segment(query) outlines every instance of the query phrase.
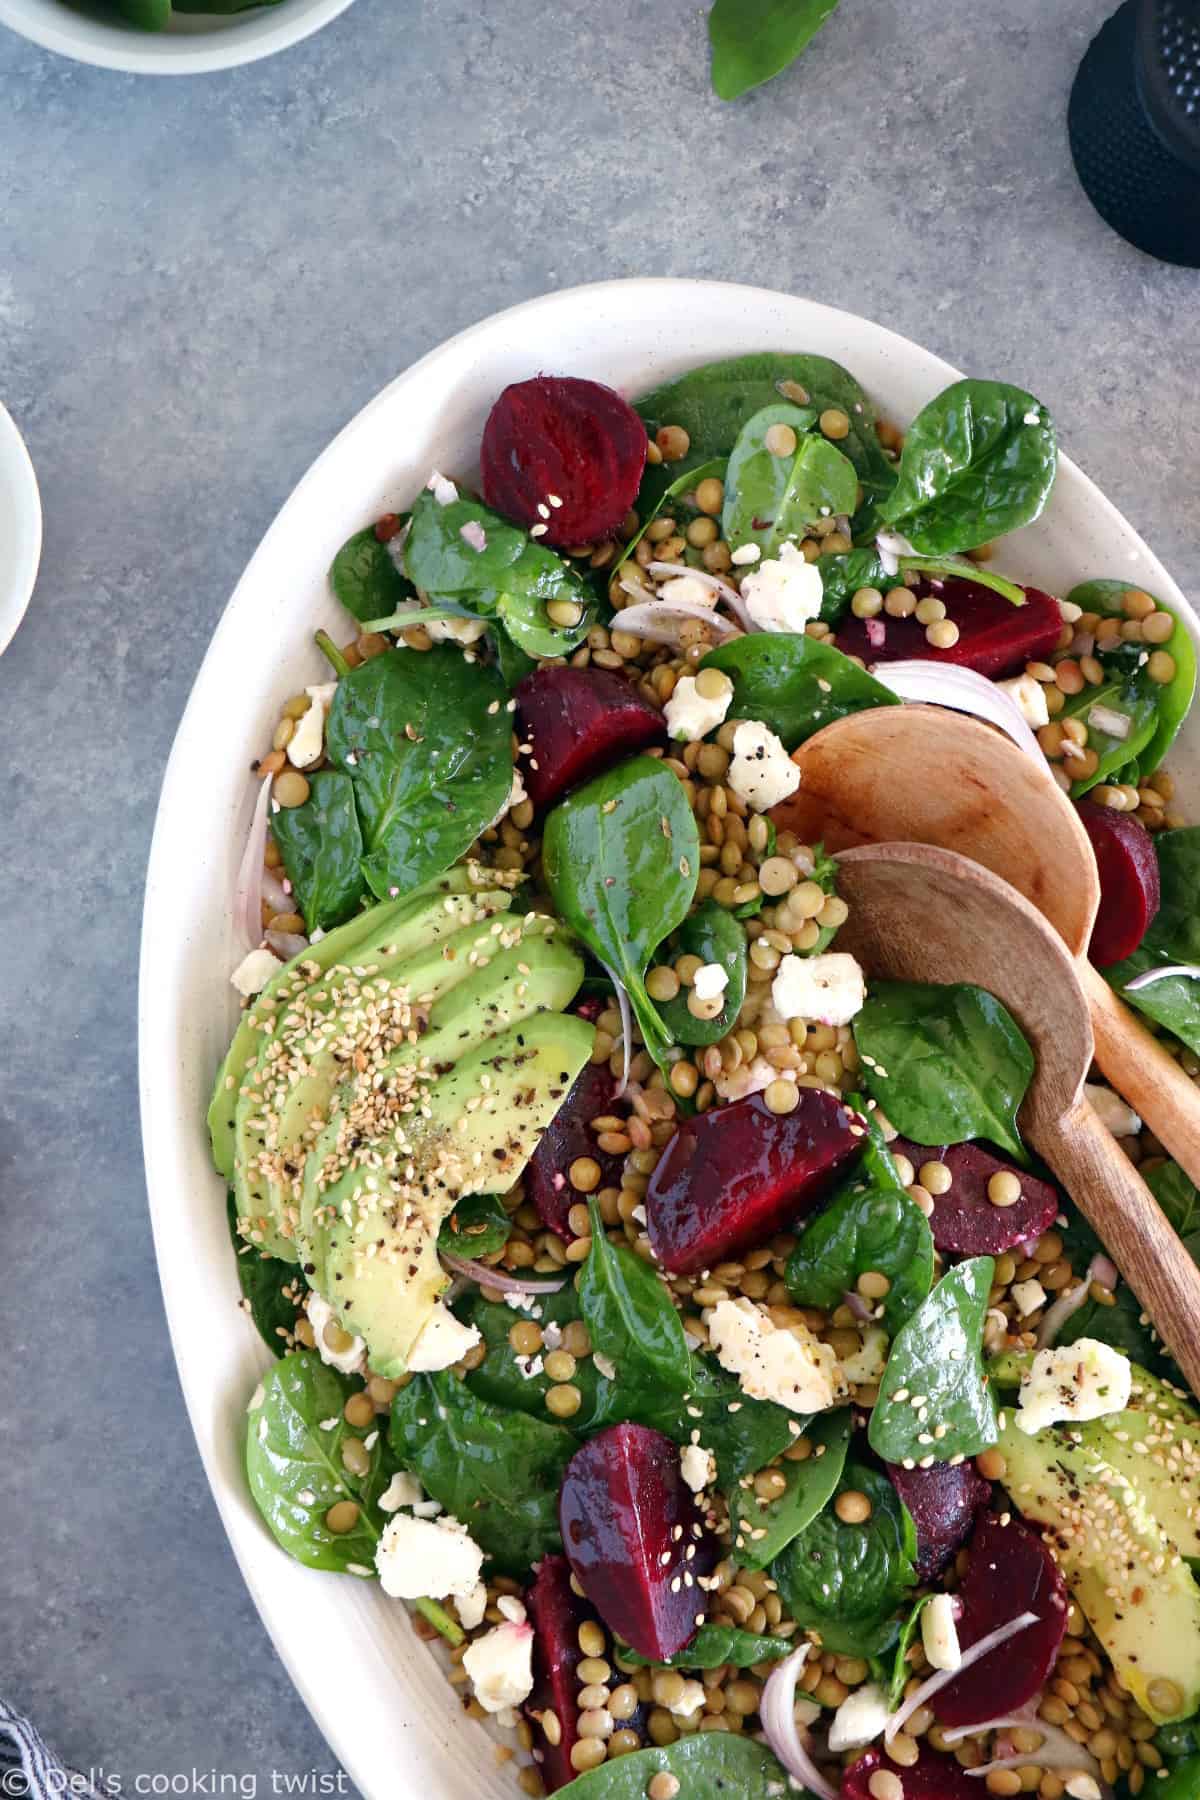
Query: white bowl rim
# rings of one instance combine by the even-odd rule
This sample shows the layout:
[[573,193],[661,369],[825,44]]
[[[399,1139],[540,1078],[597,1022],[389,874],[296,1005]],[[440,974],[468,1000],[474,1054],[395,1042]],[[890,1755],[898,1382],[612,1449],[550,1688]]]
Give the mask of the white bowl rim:
[[234,15],[208,32],[165,33],[141,32],[77,14],[53,0],[0,0],[0,22],[39,47],[88,65],[131,74],[184,75],[214,73],[258,61],[297,44],[330,23],[351,5],[353,0],[310,0],[306,6],[285,1],[265,12]]
[[[916,369],[931,391],[960,377],[960,370],[897,333],[838,308],[776,291],[720,281],[636,277],[577,286],[533,298],[485,318],[435,347],[393,380],[353,417],[309,467],[268,528],[221,616],[188,700],[165,772],[148,867],[139,978],[139,1057],[141,1112],[149,1206],[170,1334],[186,1402],[213,1496],[247,1586],[284,1665],[335,1755],[364,1794],[390,1800],[395,1789],[383,1785],[360,1751],[350,1718],[337,1711],[301,1670],[280,1616],[271,1614],[256,1567],[262,1558],[283,1555],[263,1532],[239,1545],[236,1513],[249,1504],[244,1495],[223,1481],[213,1454],[205,1451],[202,1386],[186,1348],[188,1271],[177,1265],[167,1236],[189,1124],[175,1124],[171,1100],[180,1088],[179,1048],[166,1029],[170,999],[165,960],[156,941],[160,918],[166,925],[170,903],[172,814],[188,809],[189,739],[200,724],[206,668],[238,634],[254,585],[255,571],[309,510],[326,470],[409,383],[493,339],[498,354],[513,335],[524,337],[532,366],[540,366],[540,343],[553,334],[527,328],[619,297],[633,319],[668,299],[674,314],[742,306],[752,314],[785,308],[794,312],[798,344],[814,322],[827,332],[866,333],[876,354]],[[1069,458],[1061,454],[1058,488],[1069,490],[1072,502],[1096,508],[1110,538],[1137,567],[1136,579],[1177,609],[1200,644],[1200,623],[1173,579],[1116,508]],[[485,1783],[483,1750],[472,1766],[480,1785],[456,1785],[453,1795],[506,1792]],[[420,1685],[420,1671],[393,1671],[397,1708],[403,1710],[408,1685]],[[425,1719],[412,1715],[401,1721],[414,1734],[413,1755],[423,1755]],[[1011,547],[1039,532],[1037,524],[1005,541]],[[292,1564],[296,1586],[315,1577]],[[1016,572],[1022,562],[1020,549],[1009,561]],[[714,355],[745,353],[744,345]],[[424,1775],[436,1765],[420,1762]],[[364,492],[364,515],[371,496]]]
[[0,570],[0,655],[8,647],[25,614],[35,586],[40,561],[43,538],[43,514],[36,472],[26,444],[15,422],[5,407],[0,403],[0,506],[5,493],[11,498],[16,527],[15,544],[6,547],[6,566]]

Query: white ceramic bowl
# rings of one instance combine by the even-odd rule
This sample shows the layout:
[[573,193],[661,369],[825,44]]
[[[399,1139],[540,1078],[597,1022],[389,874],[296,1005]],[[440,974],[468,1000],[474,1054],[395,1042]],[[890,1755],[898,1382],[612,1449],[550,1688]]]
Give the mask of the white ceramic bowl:
[[173,16],[170,26],[161,33],[143,31],[116,16],[101,0],[0,0],[0,22],[46,49],[95,66],[140,74],[175,75],[208,73],[259,60],[303,40],[343,12],[352,0],[280,0],[280,4],[231,15],[199,14]]
[[42,512],[36,473],[21,435],[7,411],[0,404],[0,655],[5,650],[21,622],[34,588],[42,546]]
[[[324,571],[349,533],[408,500],[434,466],[462,473],[474,467],[482,425],[493,398],[506,383],[545,369],[600,378],[635,396],[668,375],[713,358],[765,349],[818,351],[844,362],[889,415],[904,421],[958,373],[939,359],[881,327],[825,306],[767,291],[707,282],[634,280],[575,289],[523,304],[461,334],[420,361],[365,408],[314,464],[273,523],[228,605],[194,687],[167,770],[151,854],[145,910],[140,997],[142,1115],[150,1202],[161,1276],[180,1374],[201,1454],[233,1548],[269,1632],[329,1743],[364,1794],[383,1800],[416,1793],[438,1800],[513,1800],[513,1776],[496,1770],[483,1730],[466,1719],[433,1659],[415,1638],[403,1607],[362,1581],[304,1570],[277,1548],[254,1510],[243,1479],[241,1455],[245,1403],[269,1357],[249,1322],[238,1316],[222,1188],[210,1165],[203,1119],[211,1082],[237,1014],[227,975],[238,959],[229,904],[253,798],[247,768],[266,742],[283,699],[327,672],[311,641],[317,626],[344,638],[348,620],[329,595]],[[1073,464],[1063,459],[1051,504],[1038,524],[1005,541],[1003,567],[1054,592],[1088,575],[1125,574],[1192,618],[1177,587],[1127,523]]]

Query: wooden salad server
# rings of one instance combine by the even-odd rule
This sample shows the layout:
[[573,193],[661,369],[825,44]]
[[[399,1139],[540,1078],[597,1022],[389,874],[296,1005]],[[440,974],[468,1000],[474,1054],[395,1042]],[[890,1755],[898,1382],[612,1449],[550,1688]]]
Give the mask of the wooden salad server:
[[1077,977],[1090,1007],[1097,1065],[1196,1184],[1200,1186],[1200,1091],[1147,1027],[1124,1005],[1086,956],[1099,898],[1099,883],[1092,847],[1075,810],[1043,762],[1023,752],[996,730],[946,708],[905,704],[860,712],[834,722],[810,738],[793,755],[802,772],[801,789],[772,816],[809,843],[821,838],[831,852],[863,842],[900,841],[933,844],[961,853],[1003,878],[1031,901],[1056,929],[1075,960]]
[[1200,1272],[1140,1176],[1081,1094],[1094,1054],[1088,1005],[1078,980],[1076,962],[1037,908],[1007,883],[966,857],[925,844],[884,842],[840,853],[838,888],[850,908],[837,943],[857,956],[869,975],[936,983],[964,981],[986,988],[1010,1010],[1033,1047],[1036,1069],[1019,1117],[1023,1135],[1048,1165],[1098,1234],[1195,1391],[1200,1380]]

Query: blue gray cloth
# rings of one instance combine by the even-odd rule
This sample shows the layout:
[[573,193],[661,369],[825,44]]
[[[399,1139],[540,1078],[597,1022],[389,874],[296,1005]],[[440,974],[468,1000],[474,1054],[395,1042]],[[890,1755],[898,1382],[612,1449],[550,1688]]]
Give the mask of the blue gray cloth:
[[34,1725],[0,1698],[0,1800],[70,1800],[73,1795],[83,1800],[97,1800],[91,1779],[61,1762],[50,1749]]

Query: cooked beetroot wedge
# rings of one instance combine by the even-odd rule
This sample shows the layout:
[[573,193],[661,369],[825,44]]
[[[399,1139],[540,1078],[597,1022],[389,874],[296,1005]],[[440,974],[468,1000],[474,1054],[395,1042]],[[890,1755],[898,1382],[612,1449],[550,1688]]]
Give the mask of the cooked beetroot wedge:
[[889,1480],[914,1519],[918,1539],[917,1576],[923,1582],[938,1576],[970,1533],[977,1514],[988,1502],[992,1488],[969,1461],[960,1464],[936,1463],[928,1468],[905,1469],[895,1464],[885,1464]]
[[[1063,1206],[1060,1194],[1051,1183],[1031,1175],[1014,1163],[973,1143],[927,1148],[897,1137],[890,1149],[907,1156],[917,1173],[925,1162],[940,1161],[951,1170],[952,1184],[944,1194],[933,1196],[934,1210],[930,1218],[936,1249],[944,1253],[969,1256],[1001,1254],[1021,1243],[1036,1241],[1052,1224]],[[996,1206],[988,1196],[988,1183],[993,1175],[1006,1170],[1019,1177],[1022,1196],[1011,1206]]]
[[1066,1628],[1068,1597],[1063,1577],[1039,1534],[1011,1515],[985,1514],[977,1526],[969,1545],[967,1568],[959,1589],[964,1611],[956,1629],[963,1650],[1027,1611],[1036,1614],[1038,1620],[979,1659],[934,1696],[931,1704],[942,1727],[968,1726],[1016,1712],[1041,1689],[1053,1666]]
[[652,1249],[661,1266],[672,1273],[695,1273],[743,1250],[759,1245],[814,1208],[837,1176],[860,1157],[866,1137],[858,1117],[823,1089],[800,1089],[798,1107],[789,1114],[773,1114],[759,1093],[684,1121],[664,1148],[646,1194],[647,1227]]
[[1025,588],[1026,604],[1017,607],[1006,597],[973,581],[953,579],[922,582],[913,593],[934,595],[945,602],[948,618],[958,626],[960,637],[950,649],[935,649],[926,638],[926,628],[913,616],[895,619],[884,613],[869,621],[846,615],[835,635],[836,647],[845,653],[860,657],[868,666],[912,657],[963,666],[994,679],[1021,673],[1027,660],[1044,660],[1055,648],[1064,623],[1057,599],[1035,588]]
[[630,405],[614,389],[583,378],[540,375],[505,388],[495,403],[484,428],[480,459],[483,496],[490,507],[537,533],[541,540],[553,546],[580,546],[615,534],[637,498],[647,454],[647,430]]
[[663,715],[634,689],[630,682],[608,670],[544,665],[525,678],[515,690],[521,742],[531,747],[521,758],[521,771],[530,800],[540,811],[567,791],[637,752],[667,741]]
[[568,1242],[574,1236],[567,1221],[570,1207],[585,1197],[570,1186],[568,1175],[571,1164],[579,1157],[594,1157],[601,1169],[600,1187],[620,1186],[624,1157],[600,1151],[589,1121],[613,1111],[617,1083],[607,1065],[585,1065],[528,1162],[523,1180],[527,1195],[547,1227]]
[[938,1753],[925,1743],[921,1743],[917,1762],[910,1766],[901,1766],[879,1749],[870,1749],[842,1775],[841,1800],[875,1800],[870,1785],[871,1777],[879,1770],[891,1771],[900,1779],[903,1800],[980,1800],[980,1783],[970,1778],[965,1770],[949,1755]]
[[1129,956],[1137,949],[1160,907],[1160,873],[1153,841],[1143,825],[1132,816],[1086,799],[1076,807],[1095,854],[1100,882],[1100,901],[1088,951],[1090,961],[1102,969]]
[[[584,1654],[578,1641],[581,1624],[598,1619],[595,1609],[572,1589],[570,1566],[565,1556],[549,1554],[534,1568],[535,1580],[523,1597],[535,1633],[533,1659],[534,1686],[523,1708],[534,1733],[533,1757],[549,1793],[572,1782],[578,1772],[570,1762],[571,1751],[578,1738],[579,1707],[576,1698],[581,1685],[575,1673]],[[543,1728],[545,1712],[552,1711],[559,1725],[557,1739]]]
[[661,1432],[639,1424],[619,1423],[586,1442],[567,1465],[560,1494],[559,1517],[566,1554],[576,1578],[608,1627],[642,1656],[663,1661],[684,1647],[692,1638],[705,1609],[705,1594],[697,1582],[715,1567],[721,1550],[681,1475],[679,1448]]

